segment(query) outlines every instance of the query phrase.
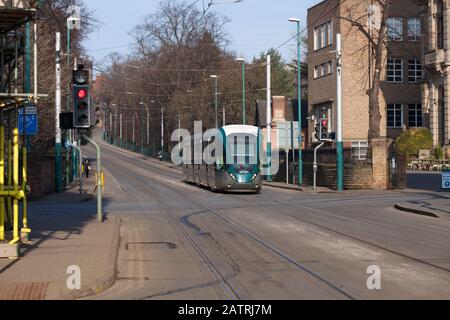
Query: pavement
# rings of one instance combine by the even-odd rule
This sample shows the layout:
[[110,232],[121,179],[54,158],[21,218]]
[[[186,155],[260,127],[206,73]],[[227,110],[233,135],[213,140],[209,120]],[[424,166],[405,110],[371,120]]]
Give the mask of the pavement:
[[284,182],[274,182],[264,181],[263,184],[265,186],[282,189],[291,190],[310,193],[324,194],[326,193],[330,194],[339,193],[336,191],[326,187],[319,187],[321,186],[316,187],[316,191],[312,186],[301,186],[283,183]]
[[[95,178],[93,174],[89,179],[84,180],[84,189],[86,193],[80,195],[78,186],[74,185],[64,193],[58,194],[52,194],[42,199],[30,202],[29,207],[29,220],[32,231],[30,243],[21,244],[21,257],[15,260],[5,259],[0,259],[0,300],[57,300],[76,299],[100,293],[113,285],[116,279],[116,266],[119,243],[120,225],[120,219],[115,215],[104,213],[104,223],[97,223],[96,202],[93,195],[95,184]],[[105,199],[119,191],[113,178],[105,171]],[[79,268],[80,274],[80,289],[70,290],[67,285],[73,269]]]

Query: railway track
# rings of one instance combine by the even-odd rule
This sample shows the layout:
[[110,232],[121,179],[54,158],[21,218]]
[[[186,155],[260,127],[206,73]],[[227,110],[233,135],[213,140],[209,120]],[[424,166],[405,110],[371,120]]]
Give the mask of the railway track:
[[[335,229],[335,228],[328,227],[305,218],[300,217],[285,210],[280,209],[279,207],[271,206],[271,209],[279,214],[290,217],[303,222],[322,229],[358,242],[367,245],[377,248],[410,260],[416,262],[450,273],[450,269],[429,262],[422,259],[411,256],[386,247],[363,239],[359,237],[348,234]],[[298,208],[308,210],[340,219],[343,219],[353,223],[363,224],[369,227],[374,227],[373,225],[354,219],[331,213],[324,210],[314,208],[309,206],[296,204],[291,202],[283,202],[279,200],[265,196],[262,194],[257,196],[272,202],[289,206],[293,208]],[[168,167],[154,162],[148,161],[148,163],[158,166],[160,168],[168,170],[176,170],[178,169]],[[229,196],[242,200],[242,196],[240,196],[229,194]],[[141,160],[143,160],[133,154],[134,158]],[[359,198],[359,200],[366,199],[373,199],[372,198]],[[376,199],[381,198],[387,198],[385,197],[375,197]],[[125,154],[127,153],[121,152]]]
[[[218,211],[210,207],[202,201],[191,196],[180,187],[158,176],[145,176],[138,174],[131,173],[130,171],[126,174],[139,181],[143,188],[149,193],[156,203],[158,203],[157,195],[153,189],[148,186],[148,179],[151,179],[158,183],[162,184],[188,200],[206,214],[209,214],[219,219],[231,228],[243,235],[249,240],[260,246],[308,277],[313,281],[317,281],[334,291],[340,296],[345,299],[355,300],[359,298],[354,294],[349,292],[341,285],[336,283],[316,272],[306,264],[300,263],[278,248],[267,242],[237,223],[229,219]],[[232,281],[238,274],[238,271],[226,274],[221,270],[222,268],[214,263],[202,246],[190,233],[186,224],[176,217],[162,206],[158,204],[158,208],[163,212],[189,243],[196,253],[205,263],[212,273],[217,279],[211,283],[215,284],[220,283],[229,294],[229,298],[237,300],[247,299],[251,299],[248,293],[241,293],[242,288],[236,288]],[[144,297],[141,299],[146,299],[149,297]]]

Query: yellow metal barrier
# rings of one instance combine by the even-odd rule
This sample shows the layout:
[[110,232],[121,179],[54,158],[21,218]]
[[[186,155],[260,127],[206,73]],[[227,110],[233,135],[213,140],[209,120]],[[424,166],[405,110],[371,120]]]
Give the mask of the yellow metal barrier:
[[[104,176],[104,172],[101,172],[101,180],[102,192],[104,192],[105,181]],[[95,173],[95,178],[96,182],[98,178],[98,174],[96,171]],[[93,192],[97,192],[98,185],[96,185]]]
[[[17,119],[13,119],[15,124],[13,128],[9,127],[7,139],[4,118],[5,106],[0,104],[0,242],[9,240],[8,244],[13,245],[24,239],[28,240],[28,235],[31,231],[28,226],[27,193],[28,174],[27,176],[28,165],[27,160],[28,152],[26,144],[26,138],[24,135],[22,150],[22,168],[20,168],[19,131],[17,127]],[[22,228],[19,229],[19,220],[20,216],[19,207],[19,201],[23,202],[22,221]],[[13,111],[9,108],[10,116],[17,117],[17,107],[23,103],[18,101]],[[12,236],[8,235],[6,231],[7,226],[12,227]],[[22,180],[20,184],[20,169],[22,169]],[[5,178],[7,175],[7,181],[5,184]]]
[[[11,139],[8,139],[8,171],[7,175],[8,179],[8,186],[12,186],[12,143]],[[12,200],[13,199],[9,198],[7,200],[7,206],[8,220],[10,224],[12,221]]]

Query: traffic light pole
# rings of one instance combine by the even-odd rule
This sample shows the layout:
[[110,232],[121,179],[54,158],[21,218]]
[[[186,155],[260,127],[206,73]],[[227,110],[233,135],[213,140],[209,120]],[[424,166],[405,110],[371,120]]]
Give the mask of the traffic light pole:
[[339,192],[342,192],[344,188],[344,165],[343,142],[343,131],[342,108],[342,61],[341,38],[341,34],[337,34],[336,38],[336,42],[337,50],[336,48],[337,57],[336,55],[337,75],[337,138],[337,146],[336,144],[337,152],[337,188]]
[[[80,163],[77,163],[78,167],[78,169],[80,173],[78,179],[79,177],[79,191],[81,195],[83,192],[83,183],[82,166],[82,161],[78,162]],[[82,159],[82,154],[81,145],[79,148],[77,145],[73,144],[71,144],[71,147],[78,151],[79,157],[81,159]]]
[[96,148],[97,152],[97,220],[99,223],[103,222],[102,203],[102,192],[103,194],[102,185],[102,171],[101,154],[101,150],[98,144],[87,136],[88,135],[83,134],[82,137]]
[[314,152],[314,156],[313,173],[313,188],[315,192],[317,185],[317,174],[318,170],[317,155],[318,150],[325,144],[325,142],[321,142],[321,144],[320,144],[315,148]]

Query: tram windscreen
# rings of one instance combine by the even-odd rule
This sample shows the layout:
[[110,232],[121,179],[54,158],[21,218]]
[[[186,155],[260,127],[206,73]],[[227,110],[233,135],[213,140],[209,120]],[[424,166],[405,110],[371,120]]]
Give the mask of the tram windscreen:
[[229,137],[228,140],[227,156],[228,164],[232,164],[235,168],[238,173],[249,173],[253,171],[254,167],[258,162],[258,158],[257,137],[251,135],[241,134],[236,134]]

